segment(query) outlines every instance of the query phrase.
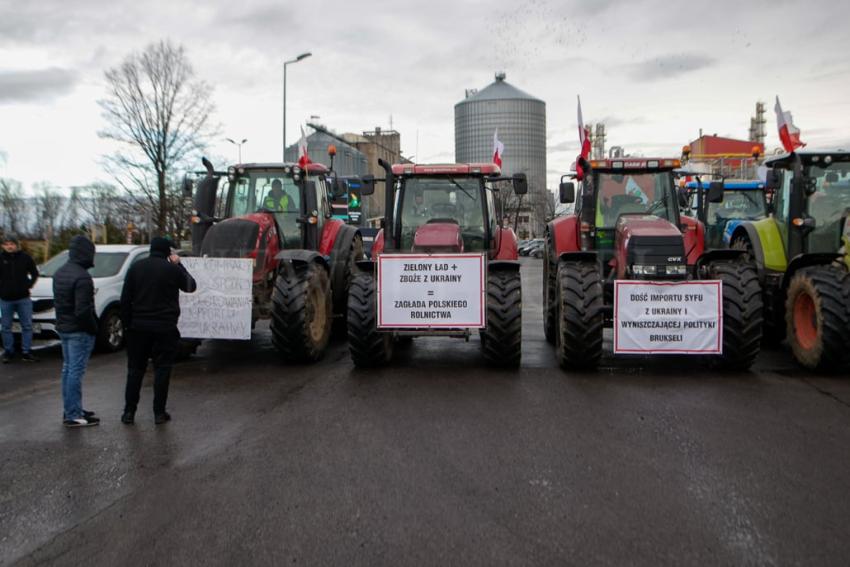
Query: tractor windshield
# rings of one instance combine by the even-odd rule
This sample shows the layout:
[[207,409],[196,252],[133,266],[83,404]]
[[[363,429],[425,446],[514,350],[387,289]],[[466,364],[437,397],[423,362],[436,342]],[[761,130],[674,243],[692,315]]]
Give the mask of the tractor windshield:
[[465,250],[483,250],[485,240],[485,230],[482,199],[482,180],[477,177],[415,177],[402,179],[403,186],[401,208],[399,217],[401,221],[401,246],[406,249],[412,247],[413,237],[417,228],[429,222],[455,222],[460,226]]
[[722,203],[709,203],[707,218],[708,224],[723,224],[727,221],[740,219],[747,220],[763,219],[766,215],[766,200],[762,190],[725,190]]
[[642,172],[603,172],[594,173],[597,196],[595,225],[599,228],[613,228],[619,216],[626,213],[639,213],[652,214],[675,223],[672,177],[670,171]]
[[237,217],[261,211],[267,211],[273,213],[283,237],[283,241],[295,245],[300,243],[300,228],[297,222],[301,209],[301,193],[299,184],[294,181],[291,176],[281,171],[261,170],[259,171],[249,171],[230,184],[231,196],[231,216]]
[[809,178],[815,180],[816,192],[808,198],[808,215],[815,219],[815,228],[808,237],[809,247],[809,252],[823,252],[830,253],[835,252],[840,248],[842,219],[850,215],[850,162],[838,162],[824,168],[814,166],[810,166],[807,173]]

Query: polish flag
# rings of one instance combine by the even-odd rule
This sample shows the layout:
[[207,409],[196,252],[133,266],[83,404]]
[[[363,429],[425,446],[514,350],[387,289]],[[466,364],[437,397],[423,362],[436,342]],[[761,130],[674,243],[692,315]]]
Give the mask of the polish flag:
[[807,146],[800,139],[800,131],[793,123],[792,116],[790,111],[783,111],[777,95],[776,99],[775,110],[777,118],[777,124],[779,132],[779,136],[785,150],[790,153],[798,148]]
[[591,152],[590,129],[584,125],[583,120],[580,98],[581,97],[577,96],[578,102],[577,110],[579,138],[581,148],[579,157],[576,161],[577,180],[583,179],[584,174],[584,170],[581,164],[582,160],[586,161],[589,157]]
[[495,164],[501,168],[502,164],[502,157],[504,150],[504,145],[498,138],[498,132],[497,128],[494,132],[493,141],[493,156],[492,160],[494,164]]
[[298,160],[298,164],[301,168],[305,168],[307,164],[311,163],[310,157],[309,157],[307,149],[307,142],[305,133],[303,127],[301,127],[301,137],[299,141],[298,148],[299,159]]

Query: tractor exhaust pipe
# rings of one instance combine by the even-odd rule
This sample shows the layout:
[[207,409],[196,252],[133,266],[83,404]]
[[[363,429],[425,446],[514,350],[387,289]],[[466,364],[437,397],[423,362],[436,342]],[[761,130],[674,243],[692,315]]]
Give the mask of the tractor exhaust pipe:
[[377,163],[385,170],[385,197],[384,234],[384,250],[393,250],[395,247],[393,231],[394,221],[393,217],[394,183],[394,177],[391,164],[379,158]]

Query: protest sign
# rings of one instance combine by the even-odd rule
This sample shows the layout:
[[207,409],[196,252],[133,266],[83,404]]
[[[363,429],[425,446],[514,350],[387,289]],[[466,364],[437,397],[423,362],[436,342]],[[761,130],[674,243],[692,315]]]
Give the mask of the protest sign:
[[252,259],[186,257],[180,260],[197,282],[197,290],[192,294],[180,293],[180,303],[181,313],[178,328],[183,338],[219,339],[251,339],[252,298]]

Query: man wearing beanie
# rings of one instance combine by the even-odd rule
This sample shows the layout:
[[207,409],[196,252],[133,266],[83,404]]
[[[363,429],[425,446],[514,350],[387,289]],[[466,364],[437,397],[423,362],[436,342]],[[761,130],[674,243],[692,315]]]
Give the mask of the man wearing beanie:
[[95,312],[93,279],[87,270],[94,266],[95,246],[86,236],[74,236],[70,242],[68,261],[55,272],[53,279],[53,288],[56,317],[56,329],[60,336],[63,356],[62,377],[62,390],[64,410],[64,426],[69,427],[82,427],[96,425],[100,422],[93,412],[84,411],[82,403],[82,381],[95,341],[98,326]]
[[163,424],[170,420],[166,407],[171,369],[177,354],[180,337],[177,324],[180,313],[179,302],[179,290],[189,293],[196,291],[196,282],[180,262],[179,256],[173,253],[171,240],[157,236],[150,243],[150,257],[133,264],[126,275],[121,298],[121,314],[127,335],[128,372],[125,393],[125,406],[121,421],[132,425],[139,400],[142,382],[149,359],[153,359],[154,371],[154,395],[153,404],[155,424]]
[[38,269],[31,256],[20,249],[19,241],[16,235],[8,233],[2,238],[2,252],[0,252],[0,314],[2,314],[2,342],[4,350],[2,362],[7,363],[13,361],[14,349],[14,336],[12,331],[13,317],[17,313],[22,333],[22,360],[30,362],[37,360],[31,353],[32,335],[32,302],[30,298],[30,290],[38,278]]

